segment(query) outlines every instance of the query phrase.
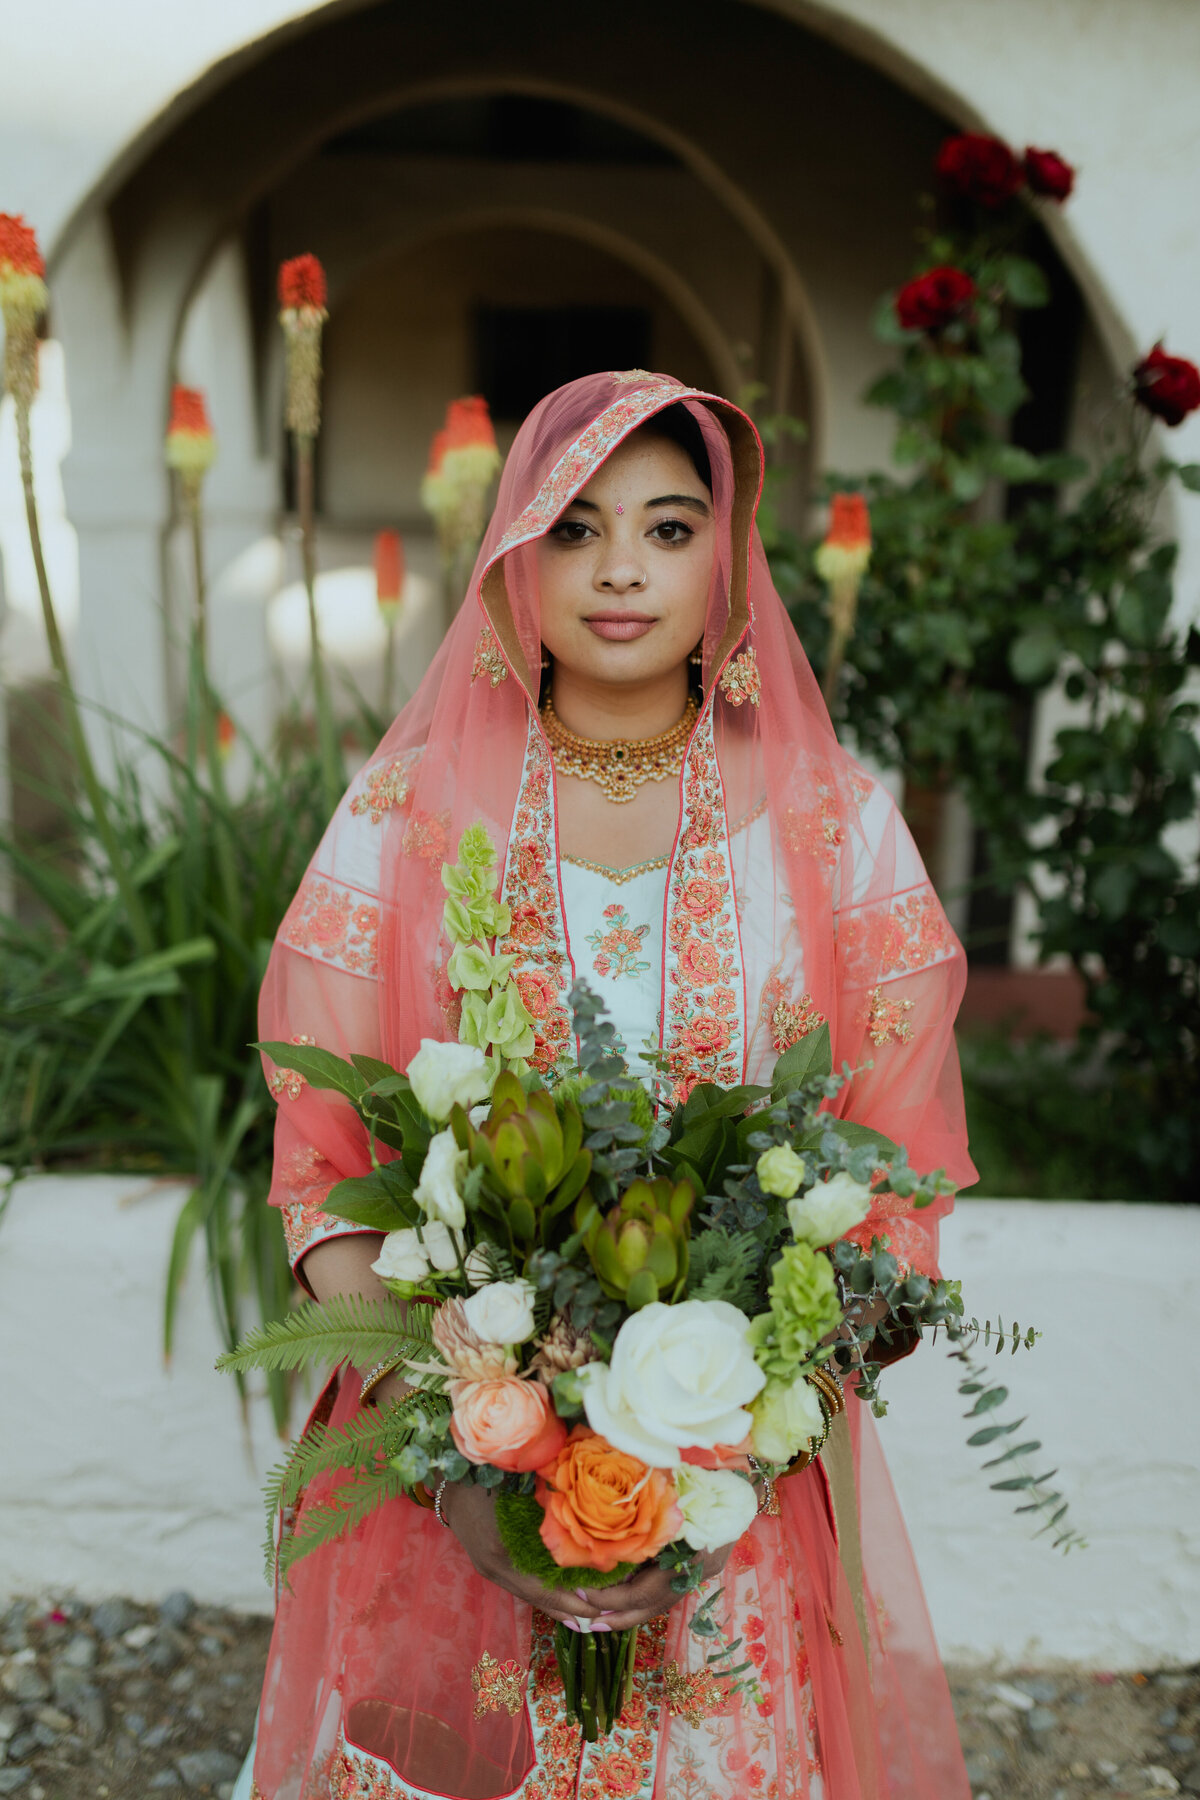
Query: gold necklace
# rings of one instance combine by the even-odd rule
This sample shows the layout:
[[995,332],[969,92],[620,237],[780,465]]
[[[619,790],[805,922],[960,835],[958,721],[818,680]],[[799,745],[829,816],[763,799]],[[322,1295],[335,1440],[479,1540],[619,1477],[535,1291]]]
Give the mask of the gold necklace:
[[687,744],[699,712],[696,700],[690,696],[683,716],[671,729],[648,739],[591,740],[572,733],[560,721],[548,696],[539,711],[559,772],[595,782],[610,802],[621,803],[632,801],[638,789],[648,782],[677,778],[682,768]]

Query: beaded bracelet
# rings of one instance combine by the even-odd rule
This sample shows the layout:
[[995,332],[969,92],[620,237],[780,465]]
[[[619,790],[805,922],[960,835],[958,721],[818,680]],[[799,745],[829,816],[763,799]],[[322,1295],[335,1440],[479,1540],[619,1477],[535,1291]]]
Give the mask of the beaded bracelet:
[[360,1394],[360,1403],[366,1403],[376,1388],[406,1360],[405,1353],[401,1352],[378,1362],[363,1379]]

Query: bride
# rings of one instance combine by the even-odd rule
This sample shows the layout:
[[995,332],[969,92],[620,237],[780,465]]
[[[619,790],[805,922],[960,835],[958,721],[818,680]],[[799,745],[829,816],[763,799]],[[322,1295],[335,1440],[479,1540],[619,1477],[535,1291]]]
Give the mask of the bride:
[[[833,1108],[907,1145],[914,1166],[971,1181],[952,1028],[965,961],[890,796],[840,749],[808,664],[773,587],[754,521],[762,476],[762,450],[750,419],[725,400],[640,370],[587,376],[547,397],[515,440],[466,602],[428,674],[342,802],[278,934],[262,995],[262,1034],[408,1063],[423,1037],[457,1037],[456,997],[446,981],[440,872],[465,826],[483,820],[501,852],[515,982],[536,1029],[533,1065],[547,1076],[572,1049],[567,993],[577,975],[602,996],[634,1074],[660,1064],[678,1101],[700,1080],[761,1082],[782,1050],[828,1022],[835,1060],[860,1070]],[[510,1567],[483,1487],[447,1486],[435,1510],[389,1500],[353,1534],[299,1564],[279,1601],[252,1770],[258,1800],[498,1799],[763,1800],[966,1800],[969,1788],[915,1570],[870,1418],[850,1396],[846,1430],[818,1462],[778,1482],[776,1502],[739,1542],[706,1558],[724,1626],[752,1670],[732,1700],[712,1678],[667,1575],[651,1566],[618,1590],[551,1592]],[[271,1077],[279,1101],[274,1188],[297,1277],[316,1297],[385,1291],[372,1268],[381,1240],[321,1210],[331,1184],[370,1168],[366,1142],[347,1105],[282,1070]],[[643,1626],[634,1697],[609,1737],[589,1746],[564,1710],[550,1640],[558,1618],[583,1631]],[[936,1268],[938,1205],[922,1214],[882,1200],[866,1225],[915,1268]],[[364,1371],[342,1368],[320,1401],[335,1425],[404,1387],[395,1375],[363,1392]]]

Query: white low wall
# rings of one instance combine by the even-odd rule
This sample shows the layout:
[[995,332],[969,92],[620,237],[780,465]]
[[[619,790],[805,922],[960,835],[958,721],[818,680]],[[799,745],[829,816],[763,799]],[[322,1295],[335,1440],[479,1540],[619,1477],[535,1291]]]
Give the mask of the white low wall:
[[[1046,1335],[1034,1351],[1006,1360],[1015,1399],[1058,1466],[1090,1548],[1063,1558],[1037,1542],[977,1470],[984,1453],[967,1451],[953,1365],[940,1347],[926,1349],[888,1377],[891,1411],[880,1426],[921,1564],[939,1640],[947,1656],[1020,1662],[1066,1658],[1117,1669],[1200,1659],[1200,1417],[1193,1350],[1193,1272],[1200,1264],[1200,1214],[1188,1208],[965,1201],[943,1232],[943,1266],[962,1278],[970,1310],[1038,1324]],[[0,1230],[0,1593],[125,1594],[150,1601],[181,1585],[207,1601],[266,1611],[270,1599],[261,1579],[259,1479],[279,1451],[264,1403],[254,1407],[248,1443],[230,1381],[211,1372],[217,1344],[198,1263],[188,1280],[173,1369],[164,1371],[159,1350],[161,1280],[181,1192],[118,1177],[38,1178],[18,1188]]]

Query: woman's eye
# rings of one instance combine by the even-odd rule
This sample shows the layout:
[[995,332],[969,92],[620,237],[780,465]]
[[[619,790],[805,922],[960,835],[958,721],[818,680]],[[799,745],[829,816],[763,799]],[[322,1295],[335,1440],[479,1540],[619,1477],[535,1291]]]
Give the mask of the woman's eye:
[[682,543],[694,535],[692,528],[681,520],[669,519],[660,521],[653,527],[650,535],[660,542],[668,544]]
[[587,535],[591,535],[591,528],[583,520],[562,520],[552,527],[549,534],[552,539],[564,543],[578,543],[583,541]]

